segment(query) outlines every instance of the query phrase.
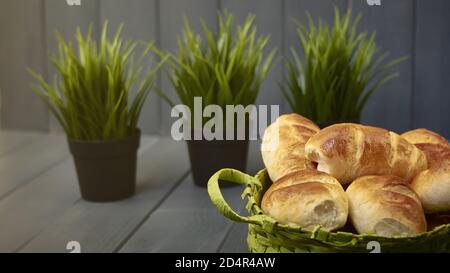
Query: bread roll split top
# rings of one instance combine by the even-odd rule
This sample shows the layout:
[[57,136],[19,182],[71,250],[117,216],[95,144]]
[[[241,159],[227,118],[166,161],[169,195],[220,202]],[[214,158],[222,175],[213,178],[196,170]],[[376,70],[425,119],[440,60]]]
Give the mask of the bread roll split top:
[[319,225],[326,229],[331,230],[339,229],[344,226],[347,220],[348,212],[348,202],[344,191],[340,183],[334,178],[326,174],[312,170],[296,171],[284,176],[273,184],[267,191],[263,197],[261,206],[264,213],[273,217],[279,222],[285,224],[293,223],[310,230]]
[[348,184],[359,177],[367,175],[395,175],[410,180],[419,173],[427,168],[427,160],[425,154],[416,147],[395,133],[379,128],[348,123],[338,124],[325,128],[310,138],[305,147],[306,157],[310,160],[318,163],[317,170],[325,172],[335,177],[343,184]]
[[437,133],[427,129],[422,128],[410,131],[408,131],[401,135],[404,138],[409,142],[413,144],[427,143],[428,144],[438,144],[446,146],[450,146],[449,142],[443,137]]
[[273,182],[285,175],[296,171],[308,169],[314,169],[314,165],[310,160],[306,159],[304,146],[311,136],[321,130],[311,121],[297,114],[281,115],[276,121],[267,128],[264,134],[261,147],[262,157],[270,177]]
[[355,228],[361,234],[375,234],[379,236],[389,237],[421,233],[427,231],[427,224],[420,200],[404,179],[394,176],[367,176],[356,179],[349,187],[346,192],[349,200],[349,214]]
[[412,181],[411,185],[412,189],[416,192],[420,199],[426,213],[446,212],[450,212],[450,161],[446,161],[438,165],[434,165],[429,169],[422,172]]
[[427,158],[429,169],[422,172],[415,177],[411,184],[412,189],[416,192],[420,199],[423,207],[426,213],[450,212],[450,145],[446,139],[435,132],[425,129],[412,130],[401,135],[410,142],[415,144],[419,149],[423,151]]
[[444,163],[446,162],[450,162],[450,145],[449,147],[438,144],[421,143],[419,144],[415,144],[415,146],[421,150],[426,156],[429,168],[438,167]]
[[424,209],[426,213],[449,212],[450,210],[450,147],[439,144],[432,144],[423,143],[415,145],[425,153],[428,159],[430,168],[422,172],[414,178],[411,185],[413,189],[418,195],[422,203]]

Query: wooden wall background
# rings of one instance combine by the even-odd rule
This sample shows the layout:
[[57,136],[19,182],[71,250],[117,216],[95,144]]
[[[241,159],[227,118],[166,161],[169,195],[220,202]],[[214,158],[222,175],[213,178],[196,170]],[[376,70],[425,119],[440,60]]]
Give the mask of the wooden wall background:
[[[54,70],[48,60],[56,46],[53,33],[57,29],[67,38],[72,36],[76,25],[86,29],[89,24],[93,23],[97,33],[103,21],[107,19],[116,27],[121,22],[125,23],[125,35],[131,38],[153,40],[162,48],[176,50],[176,36],[181,30],[183,14],[189,17],[195,29],[199,29],[199,17],[204,18],[211,26],[217,26],[215,16],[216,10],[229,9],[241,22],[249,12],[256,14],[259,32],[271,34],[270,47],[277,47],[280,56],[286,55],[290,46],[298,46],[291,18],[302,20],[307,10],[316,18],[320,16],[327,21],[332,20],[334,6],[344,9],[351,8],[364,14],[361,28],[378,31],[378,44],[394,56],[409,55],[411,59],[397,67],[402,76],[387,85],[370,100],[364,112],[363,123],[389,128],[398,132],[417,127],[428,127],[450,137],[450,52],[450,0],[382,0],[382,7],[368,6],[365,0],[126,0],[82,0],[82,7],[68,6],[65,0],[3,0],[0,6],[0,63],[1,121],[3,128],[49,131],[60,129],[45,107],[31,91],[29,87],[31,79],[24,68],[29,67],[51,78]],[[172,123],[168,107],[153,94],[148,101],[141,119],[141,127],[146,134],[167,134]],[[275,83],[283,79],[284,64],[280,61],[264,85],[258,101],[263,104],[280,104],[283,112],[290,112]],[[169,94],[174,95],[166,78],[159,75],[158,82]]]

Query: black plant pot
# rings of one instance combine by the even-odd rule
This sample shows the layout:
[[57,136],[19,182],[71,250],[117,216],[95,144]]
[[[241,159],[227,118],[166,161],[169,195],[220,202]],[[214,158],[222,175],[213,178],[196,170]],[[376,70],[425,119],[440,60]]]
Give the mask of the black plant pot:
[[[201,140],[191,140],[187,142],[193,178],[195,184],[201,187],[206,187],[209,179],[214,173],[223,168],[231,168],[245,172],[247,163],[247,157],[249,144],[249,140],[215,140],[211,141]],[[234,186],[235,184],[223,181],[222,186],[227,187]]]
[[77,174],[82,198],[88,201],[97,202],[108,202],[117,201],[128,198],[134,195],[136,186],[136,171],[137,151],[140,144],[140,130],[134,135],[119,141],[89,142],[69,140],[69,147],[74,159]]

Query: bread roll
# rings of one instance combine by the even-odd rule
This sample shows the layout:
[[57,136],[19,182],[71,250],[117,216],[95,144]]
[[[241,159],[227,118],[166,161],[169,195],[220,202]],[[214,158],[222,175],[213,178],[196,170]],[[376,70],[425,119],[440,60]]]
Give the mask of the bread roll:
[[394,176],[366,176],[357,179],[349,186],[346,192],[349,200],[349,214],[352,222],[359,234],[375,234],[379,236],[390,237],[401,235],[410,235],[427,231],[427,224],[420,200],[404,179]]
[[292,172],[307,169],[315,169],[314,163],[306,159],[304,149],[305,144],[311,136],[321,130],[313,122],[297,114],[281,115],[273,124],[267,128],[264,134],[261,148],[262,156],[265,165],[272,181],[276,181],[283,176]]
[[450,210],[450,147],[441,142],[440,144],[420,143],[415,145],[425,153],[429,164],[429,169],[422,172],[414,178],[411,184],[412,189],[416,192],[420,199],[423,207],[426,213],[446,212]]
[[294,223],[306,229],[312,230],[319,225],[328,230],[334,230],[343,227],[347,221],[348,211],[348,203],[347,198],[343,189],[339,182],[334,178],[324,173],[313,170],[304,170],[291,173],[283,177],[272,185],[265,194],[262,200],[262,209],[264,213],[271,216],[281,223]]
[[408,141],[413,144],[425,143],[432,144],[440,144],[446,146],[450,146],[449,142],[443,137],[437,133],[426,129],[420,128],[422,129],[418,129],[407,132],[401,135],[404,138]]
[[433,213],[450,211],[450,160],[443,160],[442,162],[433,164],[431,168],[422,172],[417,176],[414,179],[411,184],[412,189],[416,192],[420,199],[426,213]]
[[433,167],[437,167],[443,163],[447,161],[450,161],[450,146],[444,146],[440,144],[435,144],[421,143],[419,144],[415,144],[415,146],[419,148],[426,156],[428,162],[428,166],[429,168]]
[[422,151],[395,133],[379,128],[347,123],[330,126],[324,129],[310,138],[305,147],[306,157],[312,161],[318,163],[317,169],[327,173],[335,177],[343,184],[347,184],[359,177],[367,175],[394,175],[402,177],[409,181],[419,173],[427,168],[427,162],[426,157]]

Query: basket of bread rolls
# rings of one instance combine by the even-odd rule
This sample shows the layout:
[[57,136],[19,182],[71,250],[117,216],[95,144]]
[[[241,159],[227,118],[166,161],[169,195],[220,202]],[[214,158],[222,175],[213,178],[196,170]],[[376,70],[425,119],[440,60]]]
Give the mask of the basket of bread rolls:
[[[261,147],[262,157],[266,168],[254,177],[232,169],[222,169],[212,176],[208,184],[208,192],[213,203],[222,214],[233,221],[249,224],[247,242],[250,252],[369,252],[369,245],[378,244],[381,252],[450,252],[450,144],[444,137],[425,129],[414,130],[401,135],[379,128],[350,123],[336,124],[321,130],[311,121],[297,114],[282,115],[265,130]],[[221,179],[245,186],[242,197],[247,199],[248,214],[242,215],[232,209],[221,194],[220,184]]]

